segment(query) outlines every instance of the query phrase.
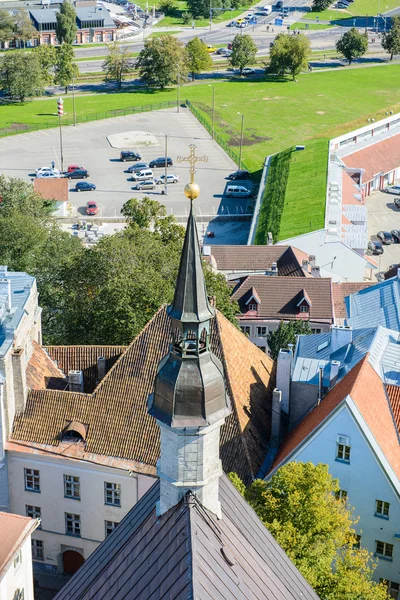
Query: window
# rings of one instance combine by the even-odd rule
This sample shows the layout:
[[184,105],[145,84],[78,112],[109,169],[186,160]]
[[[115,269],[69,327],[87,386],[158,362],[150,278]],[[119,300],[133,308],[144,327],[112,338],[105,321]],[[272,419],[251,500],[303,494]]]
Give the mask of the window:
[[105,482],[105,504],[117,506],[121,506],[121,488],[120,484],[110,483]]
[[[36,506],[28,505],[25,506],[26,510],[26,516],[35,519],[40,519],[41,521],[41,508]],[[41,523],[38,528],[41,529]]]
[[64,496],[68,498],[77,499],[75,500],[80,500],[80,478],[75,476],[68,475],[64,475]]
[[309,311],[309,307],[306,303],[305,305],[300,305],[300,313],[308,313]]
[[265,327],[257,327],[257,335],[260,336],[266,336],[267,332],[267,328]]
[[387,585],[388,592],[391,598],[395,600],[399,600],[400,598],[400,584],[395,582],[385,580],[381,578],[379,583],[385,583],[386,587]]
[[386,559],[391,560],[393,559],[393,545],[385,542],[380,541],[376,541],[375,544],[376,544],[375,551],[375,555]]
[[378,516],[384,518],[389,518],[389,513],[390,503],[384,501],[378,500],[376,500],[375,516]]
[[344,500],[344,501],[347,500],[347,491],[345,490],[339,489],[335,494],[335,496],[337,499]]
[[22,554],[21,550],[19,550],[14,559],[14,569],[17,569],[18,567],[22,562]]
[[82,535],[81,534],[81,528],[80,515],[71,514],[69,513],[65,513],[65,518],[66,534],[78,536]]
[[339,435],[337,439],[337,450],[336,459],[340,461],[346,462],[350,463],[350,449],[351,451],[349,437]]
[[360,549],[361,541],[361,535],[355,535],[356,539],[353,545],[353,549]]
[[14,594],[13,599],[14,600],[24,600],[24,590],[23,588],[21,589],[17,589]]
[[248,306],[248,310],[251,311],[257,311],[257,304],[255,303],[250,303]]
[[248,335],[250,335],[250,327],[248,326],[240,326],[241,331],[245,334]]
[[118,524],[117,522],[107,521],[105,521],[105,535],[106,537],[111,534]]
[[34,539],[31,540],[32,550],[32,559],[35,560],[44,560],[44,554],[43,541]]
[[29,469],[25,468],[24,470],[25,486],[25,490],[28,491],[40,492],[40,474],[39,470]]
[[311,328],[312,333],[315,334],[320,334],[321,332],[321,328]]

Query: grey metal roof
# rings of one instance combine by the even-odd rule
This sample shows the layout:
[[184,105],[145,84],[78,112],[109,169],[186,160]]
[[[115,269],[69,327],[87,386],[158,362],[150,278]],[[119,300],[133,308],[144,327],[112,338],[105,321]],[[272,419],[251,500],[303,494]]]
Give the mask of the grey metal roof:
[[191,494],[159,518],[155,513],[155,504],[159,496],[159,482],[155,483],[149,491],[133,508],[108,538],[104,541],[58,594],[55,600],[213,600],[317,600],[318,597],[246,502],[224,475],[220,480],[220,495],[223,517],[220,521],[205,510]]
[[348,315],[347,324],[352,325],[355,330],[361,327],[376,327],[379,325],[393,330],[400,331],[400,280],[395,276],[394,278],[377,284],[349,296],[345,299],[346,305],[346,310]]
[[38,23],[56,23],[57,19],[56,20],[56,15],[58,11],[54,9],[42,9],[40,10],[31,10],[29,11],[32,18]]
[[109,13],[105,8],[97,6],[98,7],[82,7],[76,8],[77,19],[79,26],[79,21],[93,21],[104,20],[104,26],[115,27],[115,24]]
[[0,356],[6,352],[9,346],[9,342],[13,342],[14,332],[23,316],[23,309],[30,295],[32,287],[35,281],[34,277],[30,276],[24,272],[12,272],[7,270],[6,267],[1,267],[0,278],[5,278],[11,281],[11,311],[7,313],[6,306],[6,296],[1,293],[0,298]]

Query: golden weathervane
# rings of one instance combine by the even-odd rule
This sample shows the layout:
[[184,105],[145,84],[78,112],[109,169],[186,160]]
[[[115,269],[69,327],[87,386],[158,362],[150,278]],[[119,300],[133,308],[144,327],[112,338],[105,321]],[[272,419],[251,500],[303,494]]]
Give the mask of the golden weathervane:
[[188,157],[184,157],[178,156],[177,159],[178,163],[185,162],[189,162],[190,168],[189,167],[190,177],[190,183],[185,186],[184,190],[185,196],[192,200],[193,200],[199,196],[200,192],[199,186],[195,183],[194,179],[194,175],[196,171],[195,167],[197,162],[207,162],[209,157],[205,156],[201,157],[195,155],[195,151],[196,145],[192,144],[188,147],[190,148],[190,152]]

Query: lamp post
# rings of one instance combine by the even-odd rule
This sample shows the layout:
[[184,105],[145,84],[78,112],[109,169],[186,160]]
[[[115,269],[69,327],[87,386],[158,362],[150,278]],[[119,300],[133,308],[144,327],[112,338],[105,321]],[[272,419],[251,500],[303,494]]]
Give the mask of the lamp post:
[[215,123],[215,86],[209,84],[209,87],[212,87],[212,139],[214,139]]
[[242,150],[243,140],[244,120],[244,114],[240,113],[237,114],[241,114],[241,127],[240,142],[239,157],[238,170],[241,170],[242,158]]
[[60,153],[61,171],[63,171],[63,152],[62,131],[62,118],[61,120],[63,113],[63,99],[60,97],[57,102],[59,121],[60,144]]
[[167,153],[168,155],[168,134],[165,134],[165,175],[164,194],[167,195],[168,195],[167,176],[168,168]]
[[177,69],[177,111],[179,114],[180,110],[180,69],[179,64],[178,62]]
[[76,126],[76,118],[75,101],[75,92],[74,83],[74,79],[73,77],[72,81],[73,103],[73,116],[74,126]]

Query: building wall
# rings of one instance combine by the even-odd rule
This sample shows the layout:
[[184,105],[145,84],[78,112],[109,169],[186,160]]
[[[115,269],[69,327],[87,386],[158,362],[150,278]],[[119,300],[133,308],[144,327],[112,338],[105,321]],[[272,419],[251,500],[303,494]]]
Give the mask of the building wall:
[[[8,455],[9,483],[11,511],[17,514],[26,515],[26,505],[41,507],[41,529],[37,529],[33,535],[34,539],[42,540],[44,545],[44,562],[35,562],[35,567],[46,570],[62,572],[62,553],[67,549],[74,549],[86,559],[105,537],[105,521],[120,522],[136,502],[154,482],[154,478],[131,473],[127,471],[63,457],[46,456],[10,451]],[[104,482],[121,484],[121,507],[105,505]],[[64,474],[80,477],[80,500],[64,497]],[[24,468],[36,469],[40,471],[40,493],[25,490],[24,475]],[[65,533],[65,513],[79,515],[81,522],[81,537]]]
[[[257,346],[267,352],[268,350],[267,337],[269,332],[273,332],[278,328],[280,321],[278,320],[262,320],[246,319],[246,316],[239,316],[239,323],[243,332],[247,334],[250,340]],[[330,323],[321,323],[310,321],[310,327],[314,330],[313,333],[330,332]],[[257,328],[259,327],[265,327],[266,331],[265,335],[259,335]],[[250,328],[249,332],[243,328]]]
[[[349,505],[354,507],[354,516],[360,516],[359,521],[356,526],[357,533],[361,534],[361,546],[367,548],[370,552],[375,553],[375,540],[386,542],[394,545],[393,561],[378,558],[378,565],[373,578],[378,581],[380,577],[400,584],[400,539],[394,537],[400,534],[400,510],[399,497],[387,477],[349,410],[345,407],[333,417],[325,427],[290,460],[327,464],[332,475],[339,480],[340,488],[347,491]],[[351,449],[350,460],[348,464],[336,460],[337,435],[349,436]],[[382,500],[390,503],[390,511],[388,520],[374,516],[376,500]]]
[[13,560],[0,582],[0,600],[14,600],[16,591],[18,590],[23,590],[24,600],[34,600],[33,587],[32,565],[31,544],[31,536],[29,535],[21,546],[21,554],[22,560],[15,568]]

